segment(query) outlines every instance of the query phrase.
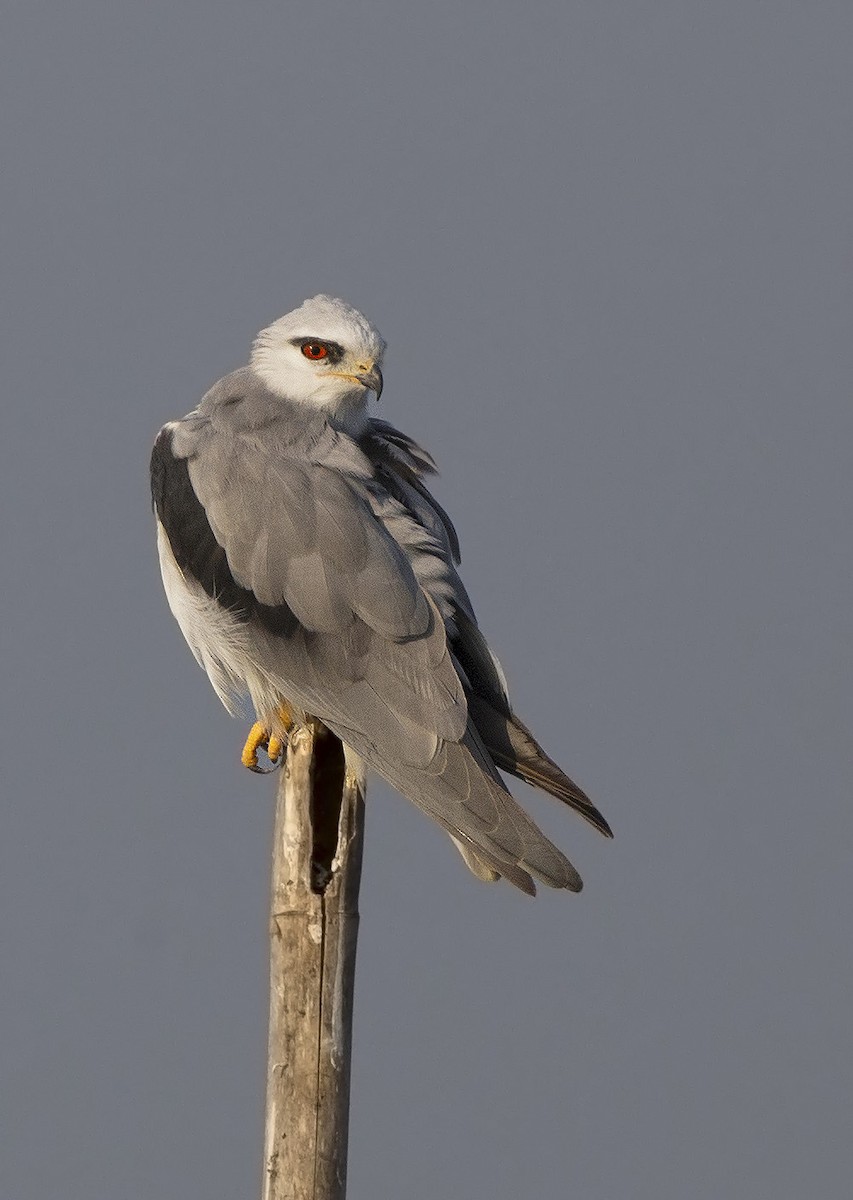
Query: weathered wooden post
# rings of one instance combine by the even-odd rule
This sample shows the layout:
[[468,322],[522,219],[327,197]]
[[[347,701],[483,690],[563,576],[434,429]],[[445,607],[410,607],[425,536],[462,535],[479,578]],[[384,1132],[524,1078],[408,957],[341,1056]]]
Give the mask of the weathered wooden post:
[[346,1183],[353,997],[365,801],[354,782],[345,778],[343,751],[340,741],[320,726],[295,729],[290,740],[277,791],[272,864],[270,939],[270,1007],[263,1188],[262,1200],[345,1200]]

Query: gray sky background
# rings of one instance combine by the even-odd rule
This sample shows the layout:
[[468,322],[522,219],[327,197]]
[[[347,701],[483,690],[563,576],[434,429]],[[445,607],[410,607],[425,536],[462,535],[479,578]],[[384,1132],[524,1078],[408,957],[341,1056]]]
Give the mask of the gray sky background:
[[524,717],[609,816],[618,837],[611,845],[555,804],[529,796],[531,809],[579,866],[587,885],[581,898],[544,892],[536,902],[472,880],[442,833],[382,785],[371,791],[359,958],[350,1196],[709,1200],[849,1197],[851,1172],[851,577],[853,8],[848,3],[618,2],[256,4],[7,0],[2,43],[2,556],[7,615],[3,628],[0,1054],[3,1200],[253,1196],[259,1190],[266,1010],[266,911],[272,787],[238,766],[244,728],[228,719],[187,650],[161,596],[147,488],[147,454],[159,425],[191,408],[211,381],[244,362],[254,331],[321,289],[361,306],[390,342],[381,413],[423,441],[443,468],[438,493],[461,531],[465,578]]

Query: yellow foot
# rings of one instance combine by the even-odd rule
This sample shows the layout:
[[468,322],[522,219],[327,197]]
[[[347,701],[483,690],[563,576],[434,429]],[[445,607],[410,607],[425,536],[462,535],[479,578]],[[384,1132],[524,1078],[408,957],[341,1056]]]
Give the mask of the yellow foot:
[[[274,732],[267,726],[257,721],[252,727],[247,738],[241,754],[241,762],[247,768],[258,773],[267,773],[258,763],[258,749],[265,750],[272,765],[276,766],[282,760],[285,749],[285,738]],[[285,701],[281,701],[278,706],[276,727],[280,726],[287,735],[294,729],[295,720],[293,711]]]
[[261,723],[256,722],[252,727],[247,738],[241,754],[241,761],[244,766],[257,773],[266,773],[263,768],[258,765],[258,749],[264,749],[273,766],[277,764],[282,755],[284,746],[281,739],[272,733]]

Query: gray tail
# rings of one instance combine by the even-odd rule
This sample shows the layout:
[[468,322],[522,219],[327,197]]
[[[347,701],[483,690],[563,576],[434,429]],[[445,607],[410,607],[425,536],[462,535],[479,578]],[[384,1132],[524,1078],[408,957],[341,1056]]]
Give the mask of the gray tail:
[[441,742],[434,762],[428,768],[414,767],[373,757],[372,765],[390,783],[428,814],[452,836],[467,862],[472,855],[476,863],[468,865],[482,879],[501,876],[524,892],[535,894],[532,876],[550,887],[577,892],[582,888],[581,878],[567,858],[542,832],[507,790],[475,729],[470,724],[462,743]]

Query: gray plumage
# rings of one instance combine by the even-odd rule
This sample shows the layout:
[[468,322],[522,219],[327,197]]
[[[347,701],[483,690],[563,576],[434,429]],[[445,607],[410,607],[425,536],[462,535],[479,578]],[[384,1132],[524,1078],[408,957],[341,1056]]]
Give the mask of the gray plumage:
[[609,835],[609,826],[583,793],[566,777],[512,712],[503,674],[480,631],[458,572],[459,548],[454,527],[423,481],[436,469],[429,455],[392,425],[366,417],[367,389],[380,389],[383,342],[361,314],[332,298],[316,297],[260,335],[250,365],[220,380],[188,416],[163,428],[151,463],[162,570],[170,604],[192,649],[230,712],[247,696],[262,723],[275,730],[279,702],[320,720],[343,741],[352,770],[361,759],[450,832],[472,869],[482,878],[501,876],[532,894],[532,876],[553,887],[579,891],[582,880],[564,855],[544,836],[507,790],[498,767],[556,795]]

